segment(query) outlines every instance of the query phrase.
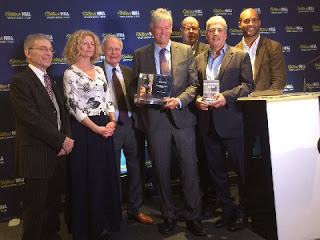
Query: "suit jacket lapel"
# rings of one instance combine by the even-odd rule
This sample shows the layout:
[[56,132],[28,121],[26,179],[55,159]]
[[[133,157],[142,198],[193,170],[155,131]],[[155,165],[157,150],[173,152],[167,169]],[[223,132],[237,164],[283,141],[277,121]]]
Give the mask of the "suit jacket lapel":
[[171,71],[173,79],[173,80],[175,79],[176,71],[179,61],[180,56],[179,55],[178,46],[174,43],[176,42],[171,41]]
[[260,38],[258,46],[256,53],[256,56],[254,66],[254,75],[253,77],[256,82],[256,76],[260,69],[261,64],[263,56],[264,56],[266,49],[265,40],[264,42],[264,37],[260,35]]
[[126,87],[127,90],[129,87],[129,80],[131,77],[129,72],[124,69],[122,65],[119,65],[123,76]]
[[208,51],[206,51],[202,57],[203,58],[201,62],[202,64],[200,67],[201,72],[203,80],[206,80],[206,71],[208,59]]
[[[35,85],[39,90],[39,93],[40,91],[42,95],[43,94],[45,98],[49,98],[48,99],[53,107],[54,107],[54,105],[49,95],[41,81],[37,76],[32,70],[33,69],[28,68],[29,73],[30,71],[30,76],[32,76],[31,79]],[[54,90],[54,94],[56,95],[56,93]],[[53,84],[54,83],[50,84],[53,85]]]
[[229,45],[227,45],[227,49],[226,50],[225,55],[221,63],[219,74],[217,79],[220,80],[222,79],[224,72],[231,60],[233,55],[233,51],[231,49]]

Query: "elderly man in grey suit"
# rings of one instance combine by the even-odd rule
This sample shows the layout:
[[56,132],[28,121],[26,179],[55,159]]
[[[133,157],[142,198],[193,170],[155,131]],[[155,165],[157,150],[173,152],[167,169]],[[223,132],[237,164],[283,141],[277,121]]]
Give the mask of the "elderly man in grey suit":
[[[206,37],[210,47],[209,51],[204,52],[196,57],[197,70],[200,83],[199,95],[196,100],[196,104],[199,110],[199,127],[200,133],[203,137],[207,160],[210,174],[215,184],[217,195],[222,205],[222,218],[218,220],[214,225],[218,228],[226,227],[232,231],[236,231],[244,228],[246,219],[244,210],[246,198],[244,191],[245,178],[244,165],[243,124],[241,108],[237,102],[237,98],[248,95],[254,88],[250,58],[248,54],[243,51],[230,46],[226,44],[227,34],[227,25],[224,19],[220,16],[214,16],[207,21],[206,26]],[[225,166],[226,160],[226,150],[240,178],[239,189],[239,194],[240,202],[239,207],[236,207],[231,196],[229,187],[227,170]],[[220,91],[212,96],[212,101],[208,102],[203,100],[203,80],[218,80]]]
[[46,71],[51,64],[53,53],[54,52],[49,37],[43,34],[31,34],[24,40],[24,52],[28,62],[28,67],[22,72],[13,77],[10,84],[10,99],[16,118],[16,131],[15,162],[18,176],[25,178],[26,182],[26,187],[23,205],[23,240],[56,240],[61,239],[57,232],[60,228],[59,216],[60,200],[60,196],[64,188],[64,172],[66,155],[70,153],[73,147],[73,141],[70,137],[70,129],[63,99],[59,93],[57,87],[50,79]]
[[175,208],[172,200],[170,184],[170,167],[171,145],[175,144],[178,152],[180,164],[182,171],[182,186],[186,201],[186,208],[185,215],[187,228],[193,235],[206,235],[207,233],[202,224],[199,218],[201,213],[195,142],[195,136],[194,127],[196,118],[190,109],[190,104],[194,99],[196,95],[198,84],[197,75],[194,58],[190,46],[176,42],[170,41],[170,36],[172,32],[172,16],[167,10],[160,8],[152,12],[150,30],[154,38],[154,43],[143,47],[134,52],[132,73],[133,72],[134,85],[132,91],[137,93],[137,86],[139,73],[171,75],[173,79],[173,84],[171,97],[166,100],[166,104],[162,106],[143,106],[138,108],[136,119],[137,127],[144,132],[151,150],[151,158],[158,184],[160,205],[164,221],[159,230],[163,234],[168,234],[173,232],[176,221]]
[[128,217],[145,224],[153,223],[153,219],[145,214],[140,212],[140,208],[143,202],[144,176],[143,171],[145,166],[144,155],[145,148],[144,137],[140,130],[134,128],[133,123],[132,112],[134,109],[133,98],[129,96],[127,92],[132,80],[132,69],[119,63],[122,57],[123,41],[114,35],[110,35],[103,39],[102,46],[105,57],[105,61],[100,66],[104,71],[111,90],[112,99],[115,109],[115,115],[117,123],[113,136],[115,148],[117,163],[119,178],[121,177],[120,161],[121,157],[121,151],[122,149],[126,159],[127,175],[127,182],[128,198],[127,209]]

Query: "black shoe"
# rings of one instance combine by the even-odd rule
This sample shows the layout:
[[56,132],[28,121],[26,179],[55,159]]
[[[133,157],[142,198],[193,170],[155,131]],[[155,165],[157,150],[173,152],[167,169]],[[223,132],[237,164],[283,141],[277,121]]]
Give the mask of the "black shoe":
[[160,233],[165,234],[170,234],[174,232],[174,228],[176,224],[176,220],[171,219],[167,218],[165,218],[163,224],[160,226],[159,231]]
[[186,227],[193,235],[198,236],[207,236],[207,229],[204,228],[202,223],[201,220],[197,219],[193,220],[191,220],[186,222]]
[[222,228],[231,226],[231,225],[233,221],[232,217],[223,217],[221,218],[215,222],[214,226],[217,228]]
[[227,229],[232,232],[240,231],[241,230],[245,228],[247,224],[247,218],[243,216],[241,217],[239,217],[234,220],[236,221],[233,221]]

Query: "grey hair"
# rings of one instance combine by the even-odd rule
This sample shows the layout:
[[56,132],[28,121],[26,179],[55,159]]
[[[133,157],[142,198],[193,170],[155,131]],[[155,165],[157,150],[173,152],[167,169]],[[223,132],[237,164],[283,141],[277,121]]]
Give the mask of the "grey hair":
[[106,41],[109,39],[113,38],[118,40],[120,44],[121,50],[123,49],[123,44],[122,40],[115,35],[107,35],[109,36],[105,36],[101,44],[102,49],[103,53],[105,51],[104,46]]
[[28,50],[28,49],[32,48],[32,45],[33,47],[35,41],[41,39],[45,39],[49,41],[50,43],[50,38],[46,35],[41,33],[37,33],[35,34],[31,34],[26,37],[24,41],[24,50]]
[[150,24],[150,28],[153,28],[153,25],[165,20],[168,20],[170,23],[172,27],[173,23],[173,22],[171,14],[165,9],[163,8],[159,8],[152,12]]
[[216,23],[221,23],[223,27],[225,32],[227,32],[227,24],[224,18],[220,16],[214,16],[210,18],[209,18],[206,23],[206,30],[208,30],[211,24]]

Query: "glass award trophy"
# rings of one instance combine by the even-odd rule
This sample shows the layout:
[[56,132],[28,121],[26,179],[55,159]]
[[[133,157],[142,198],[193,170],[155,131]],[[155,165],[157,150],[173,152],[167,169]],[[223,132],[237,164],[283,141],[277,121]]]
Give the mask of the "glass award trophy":
[[137,93],[137,97],[135,98],[135,102],[143,104],[148,104],[163,105],[167,102],[164,101],[164,97],[170,97],[172,88],[172,76],[169,76],[157,74],[150,74],[140,73],[138,82]]
[[220,92],[220,81],[218,80],[203,80],[203,101],[208,104],[216,100],[214,97],[214,95]]

